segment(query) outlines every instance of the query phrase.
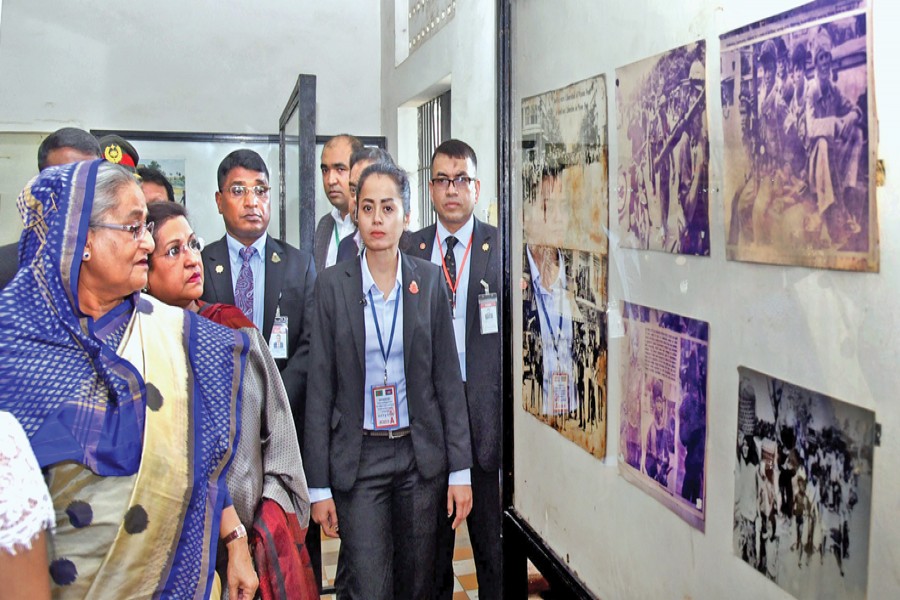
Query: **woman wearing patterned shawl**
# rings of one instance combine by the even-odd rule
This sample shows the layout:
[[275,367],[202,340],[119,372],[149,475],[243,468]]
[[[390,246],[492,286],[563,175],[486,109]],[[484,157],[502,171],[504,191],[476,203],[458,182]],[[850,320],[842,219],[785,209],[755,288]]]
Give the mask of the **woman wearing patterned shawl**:
[[274,360],[262,335],[236,306],[224,304],[208,304],[199,300],[203,290],[204,276],[200,252],[203,246],[188,222],[185,207],[174,202],[156,202],[148,205],[148,223],[152,224],[156,248],[151,255],[147,290],[156,298],[165,303],[191,311],[222,325],[243,331],[251,341],[243,385],[243,399],[241,417],[242,435],[227,477],[227,483],[238,515],[244,524],[254,523],[250,543],[260,580],[260,597],[265,600],[289,597],[299,599],[318,598],[317,588],[308,553],[304,545],[310,510],[308,491],[290,405]]
[[[28,185],[17,201],[25,226],[19,245],[20,271],[0,295],[0,409],[13,413],[24,428],[47,480],[56,515],[55,528],[48,541],[51,578],[54,598],[202,598],[211,596],[218,537],[238,522],[224,480],[239,435],[240,385],[249,342],[245,336],[136,293],[147,283],[148,257],[155,247],[147,228],[145,199],[131,174],[120,167],[96,160],[47,169]],[[239,584],[251,598],[257,585],[252,571]]]

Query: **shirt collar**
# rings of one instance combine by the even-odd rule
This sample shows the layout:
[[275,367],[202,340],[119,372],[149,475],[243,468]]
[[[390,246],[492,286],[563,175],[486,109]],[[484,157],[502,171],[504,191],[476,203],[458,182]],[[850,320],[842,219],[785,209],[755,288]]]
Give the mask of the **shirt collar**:
[[[360,256],[362,276],[362,290],[364,295],[374,290],[373,295],[380,292],[368,267],[365,249]],[[402,259],[398,248],[398,263],[396,275],[396,281],[395,290],[402,285]]]
[[452,235],[465,247],[468,245],[474,230],[474,214],[469,217],[467,222],[454,233],[450,233],[438,219],[436,224],[437,230],[437,234],[442,244],[445,242],[446,238]]
[[337,224],[343,227],[348,227],[352,226],[352,221],[349,212],[342,218],[338,209],[334,207],[331,212],[331,216]]
[[[246,246],[226,232],[226,241],[230,257],[239,257],[239,252]],[[265,248],[267,240],[267,232],[266,232],[250,245],[256,249],[259,257],[263,259],[265,252]]]

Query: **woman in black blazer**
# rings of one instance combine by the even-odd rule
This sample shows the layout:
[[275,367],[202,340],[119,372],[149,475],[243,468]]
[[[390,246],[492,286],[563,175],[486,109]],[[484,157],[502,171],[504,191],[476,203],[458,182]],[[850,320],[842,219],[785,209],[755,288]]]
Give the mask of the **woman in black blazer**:
[[[358,222],[365,249],[359,260],[347,261],[325,270],[317,280],[305,425],[304,463],[313,504],[312,516],[327,535],[342,538],[336,586],[340,598],[428,598],[431,592],[437,525],[440,518],[453,518],[454,528],[464,520],[472,506],[469,472],[472,462],[467,408],[457,357],[449,300],[436,265],[401,254],[397,246],[409,220],[409,180],[404,172],[391,164],[372,164],[361,174],[358,187]],[[445,499],[440,492],[448,477],[450,485]]]

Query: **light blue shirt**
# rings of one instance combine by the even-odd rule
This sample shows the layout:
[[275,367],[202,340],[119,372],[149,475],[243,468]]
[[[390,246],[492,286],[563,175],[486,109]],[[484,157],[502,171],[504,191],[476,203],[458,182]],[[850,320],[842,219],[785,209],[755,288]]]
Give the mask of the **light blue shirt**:
[[[372,388],[385,385],[385,367],[387,371],[387,385],[396,385],[396,396],[399,425],[383,429],[395,429],[409,426],[409,420],[404,362],[402,272],[399,261],[394,286],[386,299],[376,284],[367,264],[367,260],[361,260],[362,278],[362,291],[367,300],[364,310],[365,330],[365,365],[364,412],[363,429],[376,430],[373,407]],[[375,321],[376,315],[381,338],[381,345],[379,341]],[[386,364],[381,348],[389,353]],[[392,326],[396,309],[396,327]],[[393,341],[390,340],[392,327],[394,331]]]
[[[362,288],[367,304],[364,308],[366,337],[365,346],[365,388],[363,429],[374,429],[372,386],[384,385],[384,373],[385,363],[379,344],[372,314],[374,308],[386,352],[390,333],[395,305],[398,311],[396,330],[387,363],[388,373],[388,384],[396,385],[399,422],[398,428],[409,426],[409,420],[404,363],[403,342],[402,268],[399,253],[395,284],[386,300],[375,283],[367,264],[366,254],[364,250],[361,258]],[[449,473],[448,485],[471,485],[471,471],[467,469]],[[309,488],[310,503],[322,501],[332,497],[332,493],[330,488]]]
[[[267,232],[260,237],[251,245],[258,251],[250,260],[250,267],[253,274],[253,288],[254,294],[252,322],[261,333],[263,331],[265,296],[265,256]],[[244,245],[226,232],[226,240],[231,268],[233,291],[236,286],[243,260],[239,254]]]
[[454,248],[454,256],[456,261],[457,271],[456,310],[453,322],[460,369],[463,381],[467,381],[466,368],[466,327],[468,287],[471,260],[474,249],[470,250],[463,265],[463,259],[474,232],[474,216],[470,216],[469,220],[456,233],[452,234],[438,221],[436,227],[436,239],[432,249],[431,262],[442,268],[442,277],[447,278],[443,273],[442,257],[447,251],[446,238],[453,235],[458,241]]

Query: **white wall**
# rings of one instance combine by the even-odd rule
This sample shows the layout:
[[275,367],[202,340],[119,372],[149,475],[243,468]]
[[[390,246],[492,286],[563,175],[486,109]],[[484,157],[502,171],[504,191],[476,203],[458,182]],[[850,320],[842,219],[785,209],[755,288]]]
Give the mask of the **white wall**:
[[417,150],[411,142],[409,132],[415,132],[415,116],[402,113],[451,88],[451,135],[470,144],[478,156],[478,176],[481,181],[481,194],[475,215],[485,220],[492,204],[496,215],[496,153],[496,33],[495,1],[491,0],[457,0],[454,18],[416,49],[400,65],[395,65],[395,5],[400,4],[405,12],[406,0],[381,0],[382,54],[382,121],[389,150],[402,167],[411,172],[416,169]]
[[[614,69],[698,39],[706,39],[711,162],[710,171],[711,258],[685,257],[616,248],[614,238],[610,248],[610,305],[619,306],[626,300],[710,322],[706,532],[696,531],[654,499],[619,476],[616,464],[622,383],[620,338],[610,341],[607,462],[600,462],[524,411],[517,397],[515,413],[516,507],[599,598],[786,599],[792,597],[732,554],[732,541],[738,366],[744,365],[874,411],[883,428],[882,446],[875,449],[868,578],[868,598],[897,598],[900,587],[900,409],[896,398],[900,384],[900,320],[896,311],[900,273],[900,180],[890,177],[892,161],[900,156],[900,89],[900,72],[893,63],[900,47],[894,26],[900,21],[900,5],[891,1],[874,3],[874,65],[881,134],[879,154],[887,163],[887,183],[877,190],[881,238],[881,270],[877,275],[737,263],[725,260],[724,200],[722,196],[723,142],[719,88],[719,34],[801,4],[796,0],[685,0],[622,0],[590,3],[562,0],[551,2],[516,1],[516,13],[528,17],[513,23],[519,61],[513,104],[514,116],[523,97],[551,90],[603,72],[607,77],[610,123],[610,172],[616,172]],[[520,356],[521,333],[516,334],[514,356]]]
[[[381,32],[379,3],[368,0],[270,0],[256,4],[234,0],[157,1],[152,3],[50,0],[5,0],[0,41],[0,132],[50,132],[67,125],[89,129],[277,133],[279,118],[300,72],[317,75],[317,133],[333,134],[345,131],[361,135],[381,135]],[[6,156],[0,156],[1,192],[0,221],[17,220],[15,212],[7,212],[6,196],[18,192],[33,172],[11,170]],[[0,232],[0,243],[11,241],[4,225]],[[34,163],[36,144],[27,161]]]

